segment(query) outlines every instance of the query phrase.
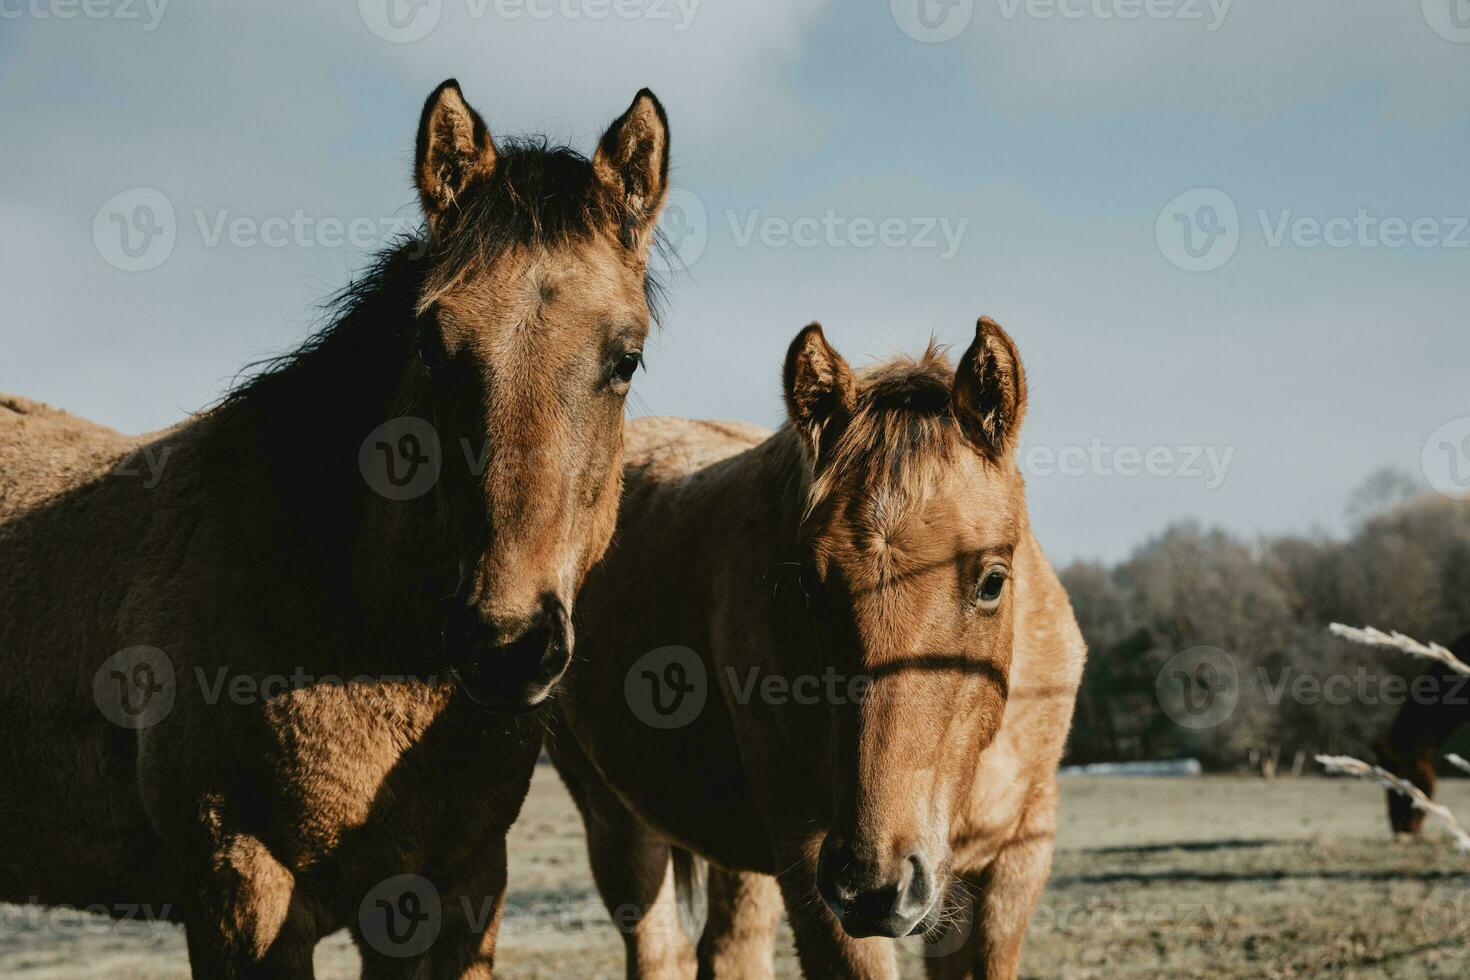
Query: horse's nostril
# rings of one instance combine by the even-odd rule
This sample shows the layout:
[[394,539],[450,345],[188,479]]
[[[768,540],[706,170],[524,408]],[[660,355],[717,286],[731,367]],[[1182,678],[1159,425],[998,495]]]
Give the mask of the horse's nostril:
[[861,922],[880,922],[893,914],[899,905],[902,892],[898,886],[886,886],[859,893],[851,901],[848,911],[851,918]]
[[473,606],[462,607],[445,626],[446,652],[462,687],[474,701],[488,707],[523,710],[544,701],[550,689],[560,677],[570,660],[571,637],[570,618],[561,601],[548,591],[531,614],[513,620],[493,620]]
[[904,876],[900,888],[900,894],[904,896],[908,907],[926,910],[931,903],[934,891],[934,877],[923,855],[917,852],[910,854],[905,864]]
[[509,678],[523,682],[549,679],[563,667],[568,656],[564,633],[558,624],[542,622],[528,630],[515,640],[502,648],[489,651],[482,657],[481,668],[489,670],[502,669]]
[[916,851],[899,860],[857,860],[850,845],[829,838],[820,851],[817,869],[818,892],[846,931],[853,936],[904,936],[928,913],[935,890],[934,877],[924,856]]

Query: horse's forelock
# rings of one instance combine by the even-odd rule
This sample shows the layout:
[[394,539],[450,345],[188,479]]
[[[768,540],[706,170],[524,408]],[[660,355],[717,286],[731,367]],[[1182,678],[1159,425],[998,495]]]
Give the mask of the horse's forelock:
[[[358,365],[385,359],[397,361],[411,349],[414,315],[422,314],[447,290],[490,265],[508,249],[518,246],[554,250],[597,232],[603,221],[615,220],[597,187],[590,162],[576,151],[541,138],[507,139],[497,146],[496,165],[492,173],[469,190],[460,203],[461,214],[447,233],[430,241],[427,232],[396,238],[374,256],[369,266],[326,302],[324,324],[297,348],[248,364],[219,404],[227,406],[268,398],[277,393],[312,398],[315,381],[304,376],[324,360],[342,360],[354,370],[333,370],[331,374],[353,376]],[[652,274],[645,275],[645,295],[656,322],[663,288]]]
[[[623,219],[598,184],[590,160],[574,150],[539,137],[507,140],[497,145],[495,169],[469,189],[460,205],[460,212],[445,233],[429,243],[430,266],[419,308],[426,309],[433,299],[474,273],[487,269],[508,249],[519,248],[551,252],[620,227]],[[645,274],[645,296],[656,320],[663,290],[655,275]]]
[[939,470],[965,446],[965,435],[948,409],[954,370],[939,347],[932,342],[920,358],[899,358],[860,373],[856,408],[833,445],[831,453],[811,482],[806,509],[809,514],[840,485],[859,486],[869,493],[904,499],[920,499],[933,490]]

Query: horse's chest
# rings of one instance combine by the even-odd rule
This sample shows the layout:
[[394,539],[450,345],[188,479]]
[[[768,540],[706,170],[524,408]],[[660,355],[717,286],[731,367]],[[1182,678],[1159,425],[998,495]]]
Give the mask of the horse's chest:
[[994,742],[982,753],[980,767],[970,792],[968,806],[962,810],[950,832],[956,868],[966,873],[974,873],[987,866],[1002,849],[1016,840],[1028,816],[1028,808],[1036,805],[1037,769],[1032,741],[1012,728],[1004,728]]
[[276,805],[278,831],[288,835],[299,867],[385,849],[401,854],[401,863],[440,858],[446,850],[510,824],[519,808],[540,745],[540,726],[532,721],[498,719],[464,707],[446,688],[423,685],[375,685],[365,687],[313,688],[292,692],[268,704],[264,717],[270,743],[264,790]]

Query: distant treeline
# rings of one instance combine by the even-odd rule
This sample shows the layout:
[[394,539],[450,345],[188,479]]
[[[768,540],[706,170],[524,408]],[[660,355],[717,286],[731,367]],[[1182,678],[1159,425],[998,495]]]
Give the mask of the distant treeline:
[[[1402,654],[1349,644],[1326,633],[1327,623],[1367,624],[1447,645],[1470,628],[1470,503],[1436,496],[1405,497],[1406,478],[1381,472],[1352,495],[1353,531],[1346,540],[1326,536],[1278,537],[1252,543],[1191,523],[1173,525],[1116,567],[1077,562],[1062,572],[1090,651],[1066,761],[1079,763],[1197,756],[1208,769],[1290,768],[1294,761],[1321,752],[1374,759],[1373,743],[1382,736],[1425,665]],[[1196,699],[1234,698],[1234,708],[1219,723],[1196,728],[1176,723],[1175,688],[1197,682],[1203,689],[1187,693]],[[1197,673],[1186,681],[1170,662],[1176,653],[1194,650],[1182,662]],[[1466,754],[1470,733],[1463,732],[1450,747]]]

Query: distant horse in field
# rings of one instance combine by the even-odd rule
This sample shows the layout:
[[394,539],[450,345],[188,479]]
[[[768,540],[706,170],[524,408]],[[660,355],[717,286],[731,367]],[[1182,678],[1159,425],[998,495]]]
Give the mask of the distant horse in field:
[[[773,434],[739,424],[646,418],[630,424],[623,507],[609,558],[590,575],[579,606],[580,661],[559,698],[548,747],[585,819],[592,867],[604,901],[625,932],[630,975],[770,975],[773,932],[783,899],[807,976],[894,976],[893,937],[924,933],[935,976],[1016,976],[1027,923],[1049,873],[1056,824],[1057,774],[1086,652],[1067,597],[1031,531],[1015,450],[1026,402],[1025,372],[1013,342],[997,324],[983,319],[956,369],[937,350],[855,374],[814,325],[801,332],[789,350],[783,379],[790,423]],[[679,856],[684,850],[709,860],[707,923],[694,951],[678,926]]]
[[[1422,697],[1410,696],[1400,709],[1388,734],[1377,746],[1380,764],[1387,770],[1408,780],[1432,798],[1436,782],[1436,762],[1442,746],[1463,726],[1470,723],[1470,677],[1437,665],[1423,676],[1434,681],[1428,688],[1432,696]],[[1387,796],[1390,826],[1395,835],[1406,838],[1420,834],[1425,815],[1402,794],[1389,790]],[[1459,638],[1449,649],[1461,662],[1470,662],[1470,632]]]
[[353,931],[368,977],[489,977],[505,884],[505,833],[520,809],[545,727],[541,705],[572,656],[572,598],[610,540],[620,493],[624,402],[650,322],[645,260],[667,184],[669,142],[663,109],[646,89],[606,132],[591,159],[538,143],[496,143],[452,80],[430,95],[419,127],[414,175],[427,221],[426,239],[395,244],[341,297],[335,321],[297,352],[267,365],[214,408],[164,432],[134,439],[20,397],[0,397],[0,715],[5,791],[0,800],[0,899],[106,908],[117,916],[145,906],[184,923],[194,977],[310,978],[314,944],[343,926]]

